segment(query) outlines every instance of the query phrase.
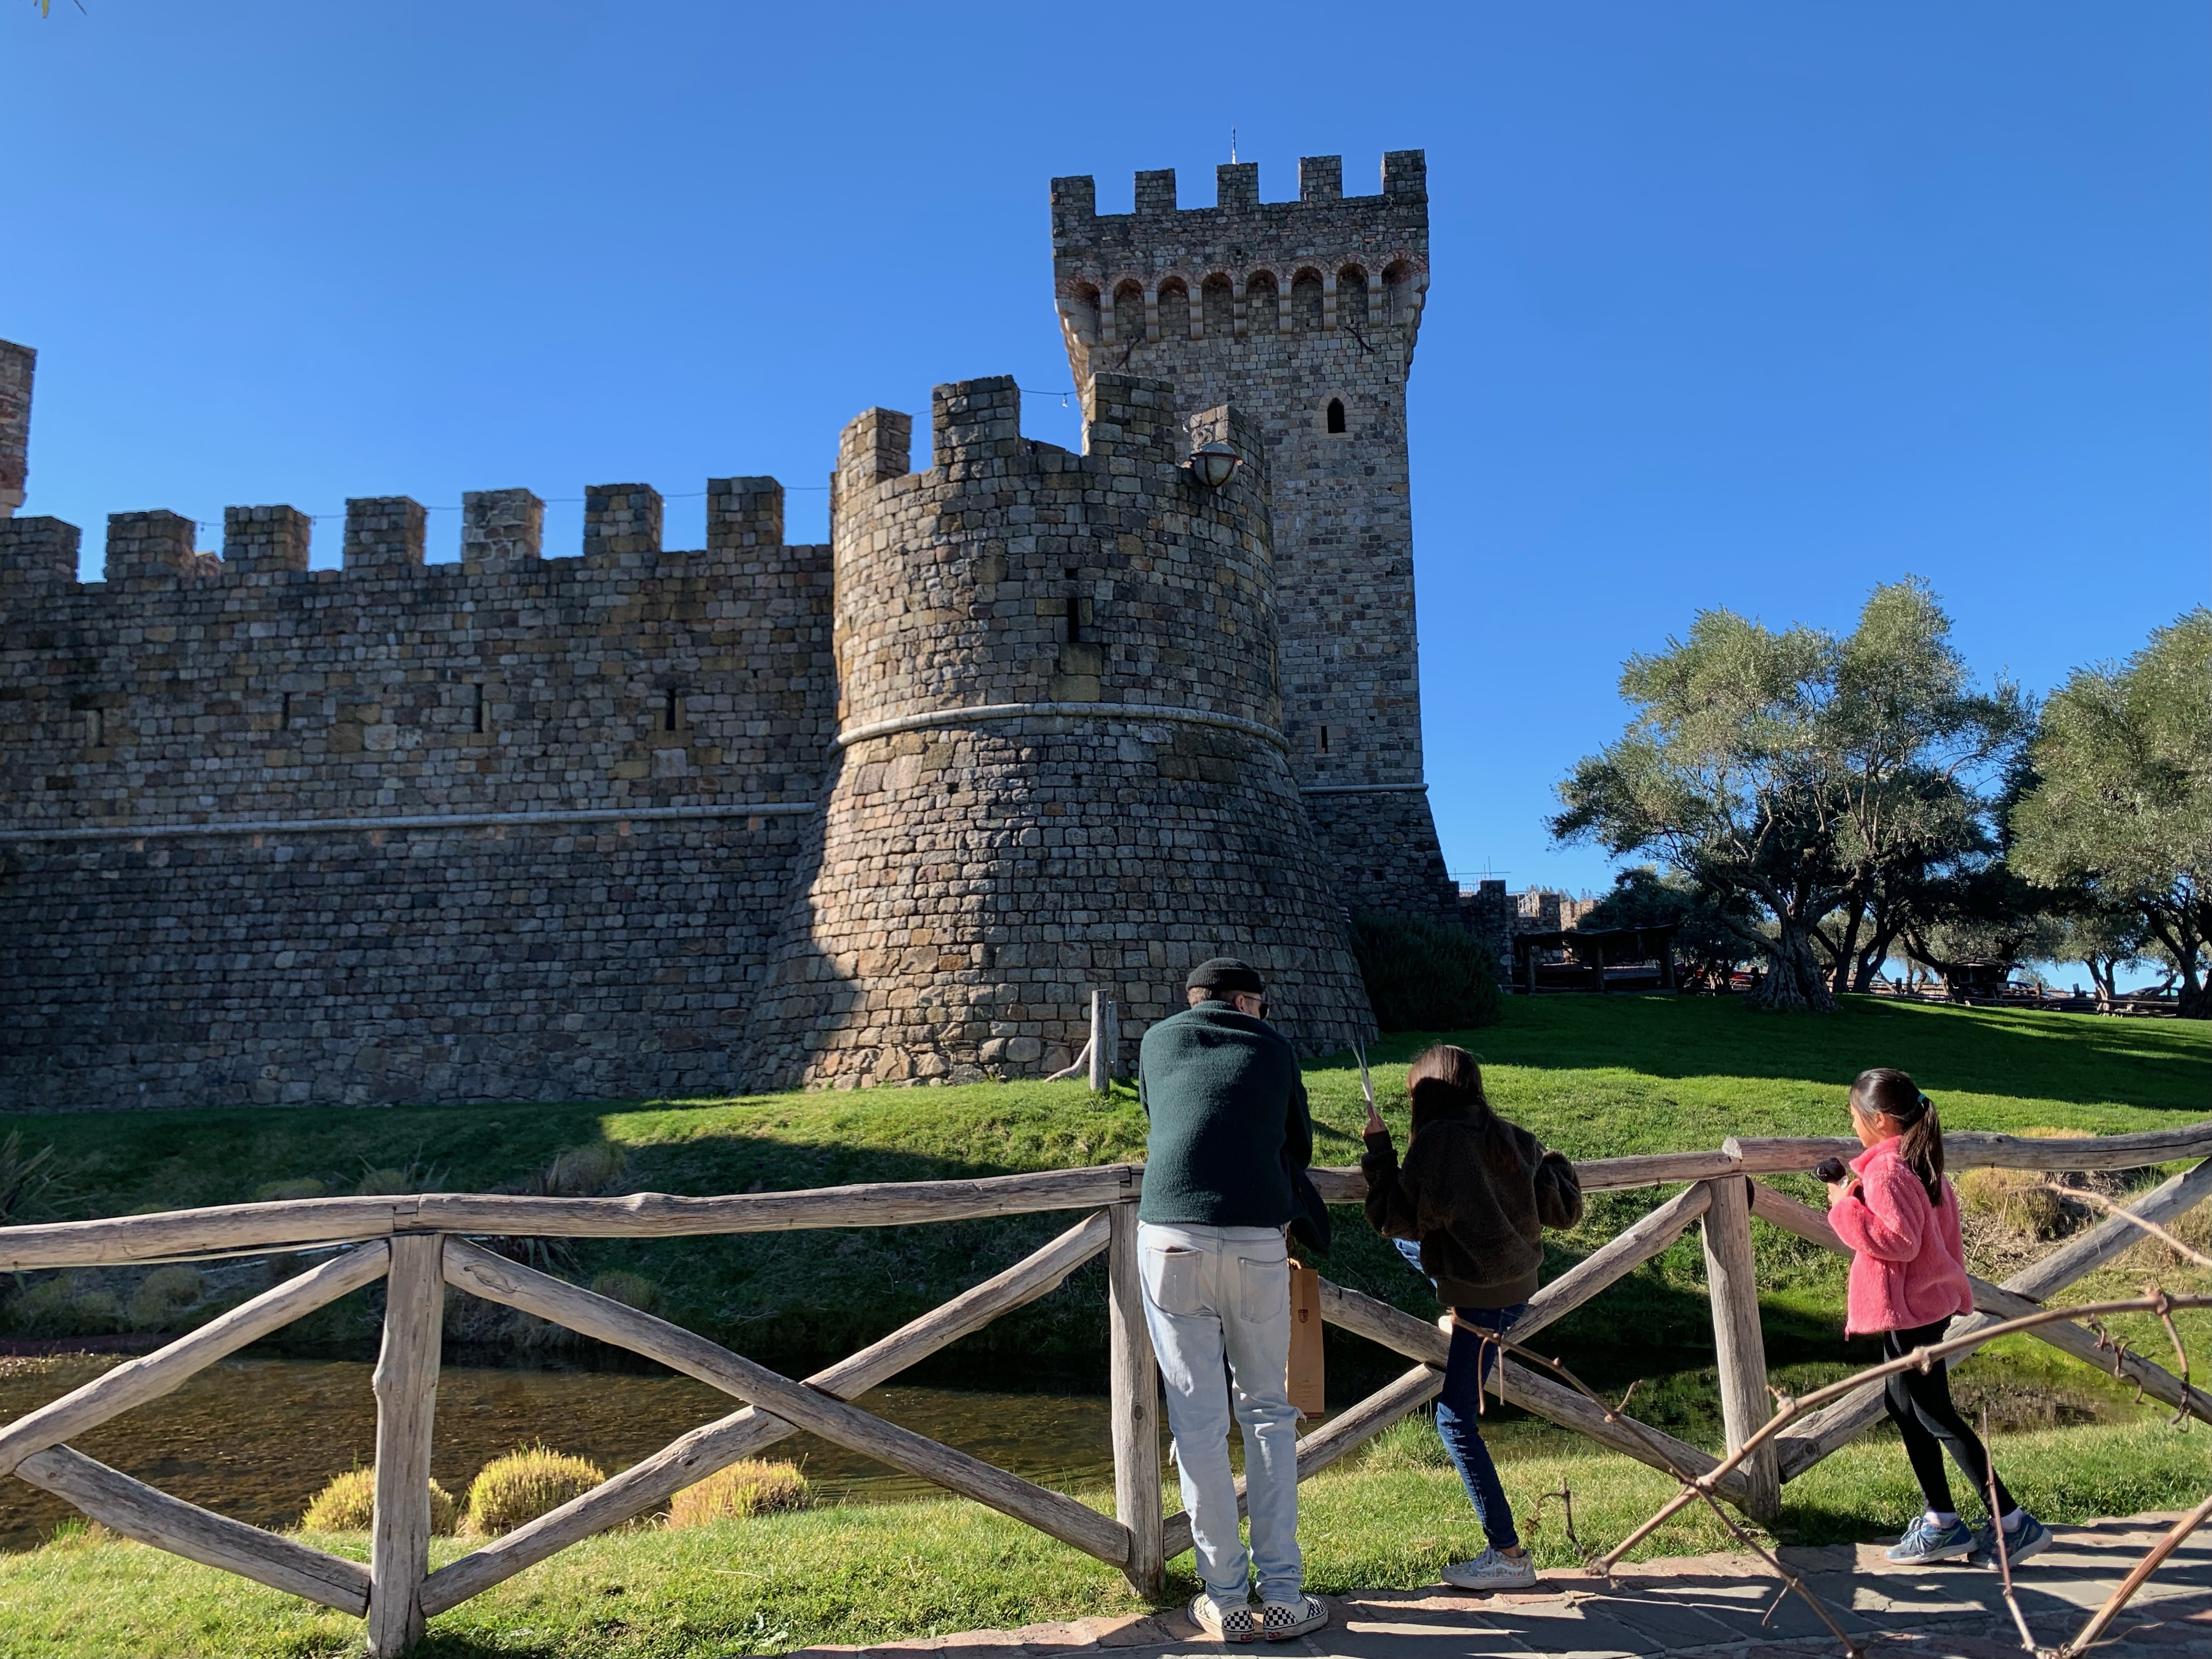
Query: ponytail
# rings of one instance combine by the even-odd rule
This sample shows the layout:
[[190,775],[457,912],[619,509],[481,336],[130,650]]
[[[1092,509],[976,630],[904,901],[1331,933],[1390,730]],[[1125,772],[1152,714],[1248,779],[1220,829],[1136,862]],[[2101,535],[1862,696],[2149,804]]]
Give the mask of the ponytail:
[[1853,1084],[1850,1097],[1855,1110],[1887,1119],[1900,1127],[1896,1154],[1922,1182],[1932,1206],[1941,1206],[1944,1165],[1942,1132],[1936,1107],[1906,1073],[1894,1068],[1877,1067],[1863,1072]]

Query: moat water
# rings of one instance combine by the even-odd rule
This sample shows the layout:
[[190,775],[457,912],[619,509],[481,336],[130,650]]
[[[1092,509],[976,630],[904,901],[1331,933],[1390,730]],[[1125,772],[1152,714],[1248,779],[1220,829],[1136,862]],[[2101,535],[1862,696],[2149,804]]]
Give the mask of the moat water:
[[[359,1361],[238,1358],[209,1367],[179,1389],[71,1441],[76,1449],[176,1496],[253,1524],[280,1529],[295,1526],[311,1498],[332,1477],[374,1461],[375,1416],[369,1364]],[[432,1475],[458,1498],[487,1461],[533,1442],[588,1458],[611,1474],[643,1459],[681,1434],[738,1408],[726,1395],[684,1376],[619,1370],[553,1370],[448,1364],[440,1374]],[[887,1386],[862,1396],[859,1403],[884,1417],[1037,1482],[1066,1491],[1101,1486],[1112,1479],[1107,1401],[1101,1395]],[[802,1432],[761,1454],[798,1462],[821,1502],[895,1502],[940,1493],[940,1489]],[[59,1397],[118,1362],[115,1358],[76,1354],[42,1358],[0,1358],[0,1424]],[[1985,1394],[1999,1428],[2133,1416],[2113,1398],[2087,1392],[2056,1403],[2049,1389],[2023,1390],[2016,1401],[2000,1386]],[[0,1551],[37,1547],[77,1512],[54,1497],[11,1479],[0,1483]],[[1683,1373],[1638,1395],[1638,1405],[1686,1438],[1714,1443],[1718,1424],[1707,1422],[1711,1374]],[[1573,1436],[1510,1412],[1485,1425],[1500,1459],[1565,1448]],[[1672,1394],[1686,1409],[1654,1409]]]

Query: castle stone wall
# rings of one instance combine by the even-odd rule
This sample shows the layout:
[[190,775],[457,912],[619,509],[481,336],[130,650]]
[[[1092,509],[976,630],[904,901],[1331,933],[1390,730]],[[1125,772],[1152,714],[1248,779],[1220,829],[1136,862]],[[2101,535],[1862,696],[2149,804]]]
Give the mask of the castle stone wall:
[[898,417],[873,410],[847,430],[833,525],[843,751],[825,810],[821,854],[779,945],[762,1003],[762,1084],[958,1079],[1064,1064],[1081,1041],[1089,990],[1109,989],[1141,1028],[1181,1005],[1187,969],[1216,953],[1245,956],[1268,975],[1279,1023],[1307,1052],[1334,1050],[1372,1030],[1364,991],[1279,738],[1265,462],[1252,429],[1225,410],[1208,418],[1250,458],[1224,490],[1204,489],[1180,464],[1189,438],[1163,384],[1101,374],[1090,386],[1090,452],[1082,457],[1020,437],[1018,392],[1004,378],[939,387],[933,407],[933,466],[905,474]]
[[309,525],[289,507],[230,508],[222,559],[193,549],[189,520],[160,512],[112,519],[106,583],[74,582],[75,530],[38,518],[0,520],[0,910],[1,1103],[80,1105],[501,1097],[727,1089],[761,955],[813,836],[836,721],[828,547],[783,547],[780,489],[769,479],[710,480],[708,549],[663,552],[643,486],[615,486],[617,525],[586,558],[539,558],[540,505],[525,490],[471,495],[461,565],[422,564],[422,509],[402,497],[349,502],[343,571],[306,570]]

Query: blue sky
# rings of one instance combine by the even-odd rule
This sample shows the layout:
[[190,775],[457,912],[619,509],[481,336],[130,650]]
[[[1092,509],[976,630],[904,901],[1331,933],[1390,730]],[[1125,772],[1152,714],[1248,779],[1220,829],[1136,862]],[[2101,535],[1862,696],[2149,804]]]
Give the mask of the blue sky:
[[[925,412],[933,382],[1001,372],[1048,392],[1068,380],[1050,304],[1047,179],[1093,173],[1104,210],[1127,210],[1136,168],[1177,167],[1185,203],[1207,201],[1233,125],[1268,199],[1294,196],[1299,155],[1342,154],[1349,187],[1370,190],[1384,149],[1428,150],[1435,268],[1411,398],[1431,794],[1452,867],[1575,889],[1607,882],[1601,854],[1549,847],[1540,821],[1567,767],[1620,730],[1617,665],[1713,605],[1841,628],[1873,583],[1914,572],[1933,580],[1974,664],[2046,690],[2077,663],[2122,655],[2208,591],[2209,15],[2201,4],[1492,4],[1212,8],[228,3],[60,0],[50,19],[19,2],[0,15],[0,137],[13,161],[0,227],[0,334],[40,349],[28,511],[84,525],[94,569],[106,513],[163,506],[218,524],[224,504],[281,501],[337,514],[347,495],[402,493],[447,507],[467,489],[526,485],[549,499],[548,548],[574,547],[584,483],[642,478],[668,493],[671,544],[697,544],[705,477],[773,472],[790,488],[793,538],[817,538],[838,427],[872,403]],[[1073,443],[1074,412],[1037,396],[1025,412],[1033,435]],[[431,556],[455,555],[459,514],[437,513]],[[318,524],[317,563],[336,560],[337,520]]]

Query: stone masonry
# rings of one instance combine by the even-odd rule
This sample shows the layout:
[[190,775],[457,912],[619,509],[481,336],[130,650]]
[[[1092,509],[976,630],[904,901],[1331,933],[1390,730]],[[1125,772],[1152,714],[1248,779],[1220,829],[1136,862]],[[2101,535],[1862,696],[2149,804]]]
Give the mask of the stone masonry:
[[[1223,951],[1253,958],[1270,977],[1275,1017],[1305,1053],[1336,1050],[1373,1028],[1347,935],[1347,908],[1453,908],[1421,787],[1402,395],[1426,270],[1425,184],[1412,152],[1388,158],[1383,197],[1347,201],[1319,162],[1299,203],[1260,205],[1251,168],[1224,170],[1223,208],[1176,212],[1170,174],[1142,175],[1136,216],[1097,218],[1084,179],[1054,185],[1061,313],[1085,400],[1084,454],[1024,439],[1011,380],[938,387],[928,467],[910,471],[911,418],[869,410],[841,438],[828,546],[787,546],[774,478],[710,479],[706,548],[664,550],[660,494],[641,482],[587,488],[581,556],[545,557],[542,501],[524,489],[467,492],[458,564],[425,565],[425,507],[402,495],[348,501],[340,569],[308,568],[317,525],[287,504],[227,508],[219,556],[167,510],[110,515],[104,581],[77,581],[78,529],[21,505],[33,353],[0,343],[0,1108],[610,1097],[1039,1075],[1071,1060],[1093,988],[1120,999],[1128,1040],[1179,1004],[1187,967]],[[1211,489],[1188,463],[1202,442],[1227,444],[1242,465]]]
[[906,472],[906,416],[870,410],[844,434],[833,526],[842,755],[826,806],[822,855],[777,951],[759,1012],[762,1081],[966,1079],[994,1069],[1065,1066],[1081,1041],[1088,990],[1107,988],[1141,1027],[1180,1005],[1182,974],[1209,956],[1235,953],[1263,966],[1278,1022],[1304,1050],[1329,1052],[1369,1034],[1372,1022],[1343,922],[1298,808],[1280,737],[1265,463],[1255,434],[1231,410],[1212,411],[1203,424],[1248,457],[1226,487],[1207,489],[1184,463],[1191,446],[1164,383],[1102,374],[1088,387],[1088,453],[1081,456],[1020,436],[1018,392],[1010,378],[939,386],[933,406],[933,467]]
[[781,492],[770,480],[710,480],[708,549],[664,552],[633,534],[579,559],[541,559],[537,498],[517,489],[467,497],[462,564],[424,566],[422,507],[400,497],[349,502],[342,570],[307,571],[308,520],[289,507],[230,508],[222,559],[193,550],[190,521],[166,513],[114,515],[105,584],[74,582],[75,530],[38,518],[0,521],[0,915],[8,948],[0,952],[0,1103],[61,1106],[728,1093],[757,971],[814,816],[836,722],[827,547],[781,545]]
[[1457,915],[1456,886],[1448,878],[1424,791],[1405,395],[1429,274],[1428,200],[1423,154],[1401,150],[1383,156],[1380,195],[1346,198],[1340,157],[1308,157],[1300,163],[1298,201],[1261,204],[1255,164],[1218,167],[1215,207],[1178,209],[1172,171],[1138,173],[1132,215],[1099,216],[1091,178],[1056,179],[1052,185],[1056,303],[1078,386],[1100,371],[1137,373],[1172,381],[1182,412],[1233,403],[1258,425],[1273,484],[1285,734],[1308,815],[1344,901],[1352,908]]

